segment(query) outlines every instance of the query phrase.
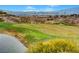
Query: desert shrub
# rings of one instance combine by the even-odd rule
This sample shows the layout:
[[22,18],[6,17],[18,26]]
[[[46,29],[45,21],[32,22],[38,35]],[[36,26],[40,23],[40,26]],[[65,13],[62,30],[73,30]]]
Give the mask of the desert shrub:
[[28,48],[29,53],[30,52],[37,53],[54,53],[67,52],[74,52],[72,53],[77,52],[79,52],[79,48],[77,44],[77,43],[72,40],[61,39],[57,39],[55,40],[51,40],[43,42],[39,42],[36,44],[30,45]]
[[0,22],[4,22],[5,21],[1,18],[0,17]]
[[77,24],[77,22],[76,24],[74,19],[64,19],[61,23],[65,25],[68,25],[73,26]]

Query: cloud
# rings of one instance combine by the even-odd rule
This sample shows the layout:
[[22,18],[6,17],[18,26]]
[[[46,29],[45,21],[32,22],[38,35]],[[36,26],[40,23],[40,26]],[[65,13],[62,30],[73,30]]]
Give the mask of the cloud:
[[55,7],[57,5],[49,5],[49,7]]
[[50,5],[48,6],[53,8],[55,7],[58,7],[60,5]]
[[26,9],[23,11],[37,11],[37,9],[32,6],[26,6]]
[[53,11],[53,9],[48,7],[43,10],[41,11]]
[[35,9],[35,8],[31,6],[27,6],[26,9]]
[[53,7],[52,9],[53,6],[49,6],[44,8],[36,8],[33,6],[26,6],[26,9],[23,11],[53,11]]

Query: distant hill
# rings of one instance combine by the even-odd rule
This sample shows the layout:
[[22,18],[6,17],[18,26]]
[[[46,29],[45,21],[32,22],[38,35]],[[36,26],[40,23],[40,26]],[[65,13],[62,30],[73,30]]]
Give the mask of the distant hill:
[[74,7],[76,8],[70,8],[62,10],[54,11],[43,12],[45,11],[38,12],[36,11],[31,11],[27,12],[29,11],[24,12],[16,11],[17,12],[11,11],[5,11],[9,14],[10,14],[18,16],[25,16],[38,15],[64,15],[75,14],[79,14],[79,7]]
[[77,8],[72,8],[61,10],[57,11],[57,15],[64,15],[75,14],[79,14],[79,7],[75,7]]
[[8,11],[8,14],[12,14],[18,16],[25,16],[38,15],[53,15],[55,13],[53,12],[38,12],[34,11],[28,12],[14,12],[10,11],[9,13]]

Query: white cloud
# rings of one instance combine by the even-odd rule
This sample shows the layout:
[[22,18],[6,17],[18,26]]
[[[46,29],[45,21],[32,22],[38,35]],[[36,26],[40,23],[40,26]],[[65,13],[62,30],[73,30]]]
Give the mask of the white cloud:
[[49,5],[49,7],[54,8],[54,7],[58,7],[60,5]]
[[53,7],[52,9],[53,5],[52,7],[42,8],[39,9],[38,7],[38,9],[33,7],[34,6],[26,6],[26,9],[24,10],[25,12],[28,11],[53,11]]
[[49,5],[49,7],[55,7],[57,5]]
[[53,11],[53,8],[47,8],[43,11]]
[[37,9],[32,6],[26,6],[26,9],[23,11],[37,11],[35,10]]
[[31,6],[27,6],[26,9],[35,9],[35,8]]

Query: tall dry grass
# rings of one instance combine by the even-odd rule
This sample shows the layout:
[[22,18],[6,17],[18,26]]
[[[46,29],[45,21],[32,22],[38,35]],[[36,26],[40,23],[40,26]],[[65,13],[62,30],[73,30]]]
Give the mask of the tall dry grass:
[[79,52],[79,47],[77,43],[73,40],[68,40],[70,39],[66,40],[68,39],[54,39],[56,40],[51,40],[43,42],[39,42],[35,44],[29,46],[28,51],[32,53],[72,53]]

